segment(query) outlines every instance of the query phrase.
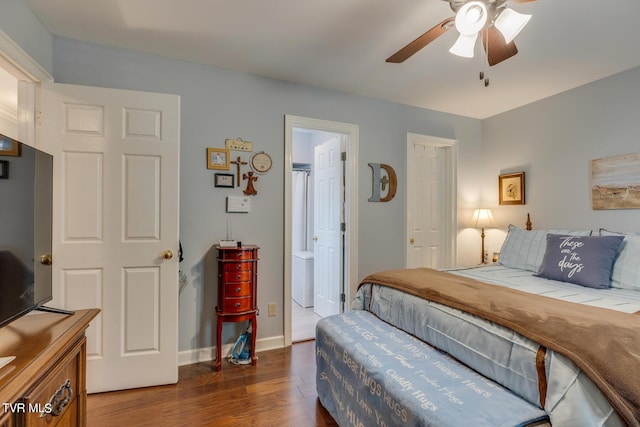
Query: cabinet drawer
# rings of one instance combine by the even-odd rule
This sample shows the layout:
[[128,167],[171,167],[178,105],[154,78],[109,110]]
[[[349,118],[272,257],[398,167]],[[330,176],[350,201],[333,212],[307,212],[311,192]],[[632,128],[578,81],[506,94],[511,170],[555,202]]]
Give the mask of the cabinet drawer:
[[238,283],[225,283],[225,296],[229,298],[242,297],[246,296],[250,296],[252,291],[252,282],[240,282]]
[[[81,384],[78,377],[81,365],[80,354],[77,350],[69,354],[70,358],[64,358],[64,362],[58,366],[37,386],[24,396],[24,402],[29,409],[25,414],[24,426],[32,427],[65,426],[73,426],[78,424],[78,401],[84,390],[80,390]],[[39,411],[44,411],[43,417]]]
[[252,271],[252,263],[250,262],[230,262],[232,263],[227,262],[229,263],[224,263],[224,272],[248,271]]
[[230,282],[234,282],[251,281],[252,277],[252,272],[250,271],[239,271],[237,272],[225,272],[224,275],[224,279],[225,283]]
[[231,260],[249,260],[253,258],[253,250],[226,250],[222,252],[222,260],[226,261]]
[[251,304],[251,297],[242,297],[238,298],[225,298],[223,302],[223,311],[229,313],[239,313],[251,310],[252,309]]

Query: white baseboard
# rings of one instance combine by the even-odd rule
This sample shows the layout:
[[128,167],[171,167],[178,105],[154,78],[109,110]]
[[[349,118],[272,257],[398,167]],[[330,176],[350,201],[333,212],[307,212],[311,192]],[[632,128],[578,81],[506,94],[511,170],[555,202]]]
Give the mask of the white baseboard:
[[[181,351],[178,354],[178,366],[186,365],[216,360],[216,346],[211,347]],[[276,336],[259,339],[256,341],[256,352],[265,351],[284,347],[284,336]],[[229,356],[235,343],[222,345],[222,355],[223,359]]]

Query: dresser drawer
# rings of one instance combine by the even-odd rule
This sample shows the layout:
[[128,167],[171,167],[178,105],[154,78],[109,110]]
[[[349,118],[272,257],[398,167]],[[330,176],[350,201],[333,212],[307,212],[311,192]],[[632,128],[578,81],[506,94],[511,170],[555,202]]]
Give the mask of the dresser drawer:
[[223,261],[238,260],[249,260],[253,259],[253,255],[254,251],[250,250],[226,250],[222,252],[221,257]]
[[235,298],[230,297],[224,299],[223,304],[223,311],[227,313],[239,313],[248,311],[252,309],[252,300],[250,296]]
[[78,401],[85,393],[82,382],[78,379],[82,364],[80,358],[82,354],[79,350],[79,346],[85,341],[84,337],[82,341],[75,348],[62,359],[61,364],[57,366],[46,376],[44,381],[26,394],[23,400],[29,410],[25,412],[25,416],[23,425],[27,427],[78,426]]
[[240,297],[251,296],[252,290],[252,282],[240,282],[238,283],[227,283],[224,285],[225,289],[225,294],[224,292],[225,297],[231,298]]
[[227,282],[234,282],[251,281],[252,276],[252,272],[250,271],[240,271],[236,272],[225,272],[224,275],[224,281]]
[[252,269],[252,265],[254,265],[250,262],[228,262],[223,264],[224,266],[224,272],[249,271],[253,270]]

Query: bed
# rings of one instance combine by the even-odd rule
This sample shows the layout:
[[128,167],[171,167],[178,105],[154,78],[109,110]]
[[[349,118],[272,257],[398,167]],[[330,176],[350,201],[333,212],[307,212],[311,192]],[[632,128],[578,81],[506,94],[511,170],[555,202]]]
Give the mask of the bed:
[[[502,425],[609,426],[640,425],[640,389],[636,378],[640,368],[640,300],[640,237],[601,231],[538,230],[530,231],[510,226],[497,264],[440,271],[425,269],[397,270],[376,273],[364,278],[352,303],[352,312],[324,319],[317,326],[317,385],[320,401],[341,425],[466,425],[465,415],[478,410],[480,415],[497,413],[492,404],[479,398],[489,385],[504,389],[516,399],[497,406],[515,408],[514,413],[500,414],[500,420],[477,421],[473,425]],[[465,399],[468,404],[439,403],[439,415],[425,408],[411,392],[417,390],[418,372],[427,372],[425,377],[435,384],[432,353],[422,345],[448,358],[438,374],[448,371],[480,374],[484,385]],[[371,393],[362,379],[373,376],[384,393]],[[442,397],[426,381],[432,397]],[[398,368],[405,365],[412,367],[401,376]],[[481,384],[475,380],[465,380],[467,384]],[[353,392],[353,385],[363,387]]]

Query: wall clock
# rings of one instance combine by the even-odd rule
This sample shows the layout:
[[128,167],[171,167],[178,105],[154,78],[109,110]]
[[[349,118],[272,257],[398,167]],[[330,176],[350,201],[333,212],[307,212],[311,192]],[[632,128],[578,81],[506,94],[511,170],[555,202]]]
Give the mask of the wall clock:
[[267,172],[271,169],[272,165],[272,159],[270,155],[263,151],[254,154],[250,160],[250,164],[253,170],[258,173],[263,174]]

